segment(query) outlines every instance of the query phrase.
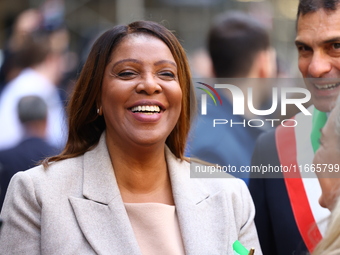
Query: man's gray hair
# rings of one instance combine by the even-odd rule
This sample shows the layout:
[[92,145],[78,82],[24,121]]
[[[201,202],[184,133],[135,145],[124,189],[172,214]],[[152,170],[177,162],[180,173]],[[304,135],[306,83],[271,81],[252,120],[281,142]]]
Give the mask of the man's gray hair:
[[37,96],[25,96],[20,99],[17,110],[18,110],[18,115],[21,122],[24,123],[32,121],[42,120],[46,120],[47,116],[47,106],[44,100],[41,98]]

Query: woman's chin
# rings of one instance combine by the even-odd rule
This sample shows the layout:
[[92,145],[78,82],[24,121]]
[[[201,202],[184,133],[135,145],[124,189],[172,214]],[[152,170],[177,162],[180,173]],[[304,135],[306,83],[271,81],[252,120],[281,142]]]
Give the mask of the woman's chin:
[[147,137],[149,138],[135,140],[135,142],[134,143],[139,146],[148,147],[158,147],[165,144],[165,140],[164,138],[160,139],[153,138]]

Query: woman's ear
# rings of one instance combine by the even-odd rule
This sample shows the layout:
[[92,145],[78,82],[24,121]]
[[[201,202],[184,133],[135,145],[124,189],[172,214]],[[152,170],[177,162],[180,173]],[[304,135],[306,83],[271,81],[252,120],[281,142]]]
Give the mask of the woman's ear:
[[97,114],[100,116],[104,115],[103,114],[103,112],[101,100],[101,96],[99,95],[98,95],[95,101],[96,106],[97,110]]
[[97,114],[100,116],[102,116],[103,112],[102,110],[102,106],[99,106],[97,109]]

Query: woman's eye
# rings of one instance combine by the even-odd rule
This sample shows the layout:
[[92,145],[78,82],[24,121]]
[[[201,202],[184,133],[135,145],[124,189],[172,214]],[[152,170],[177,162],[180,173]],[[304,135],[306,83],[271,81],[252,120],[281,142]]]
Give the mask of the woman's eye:
[[123,71],[125,72],[121,72],[117,74],[118,77],[124,79],[130,79],[136,77],[138,74],[134,72],[130,71]]
[[165,80],[171,80],[175,79],[175,74],[174,74],[171,72],[160,72],[159,74],[159,78],[160,77]]

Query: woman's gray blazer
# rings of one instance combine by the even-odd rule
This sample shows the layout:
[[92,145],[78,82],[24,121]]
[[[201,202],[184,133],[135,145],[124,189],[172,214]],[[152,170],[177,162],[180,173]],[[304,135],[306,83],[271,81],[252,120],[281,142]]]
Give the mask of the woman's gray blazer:
[[[78,254],[82,255],[93,254],[141,254],[122,200],[117,184],[105,141],[105,132],[101,138],[97,147],[81,156],[54,163],[46,170],[41,166],[16,174],[11,181],[1,214],[4,223],[0,235],[0,255],[28,254],[32,255],[36,254],[59,255]],[[186,254],[212,255],[217,254],[233,254],[232,245],[234,241],[238,240],[248,248],[256,247],[256,255],[261,254],[253,219],[255,213],[253,204],[247,188],[243,181],[235,178],[213,179],[190,178],[190,163],[178,160],[167,148],[165,152],[171,181],[176,210]]]

